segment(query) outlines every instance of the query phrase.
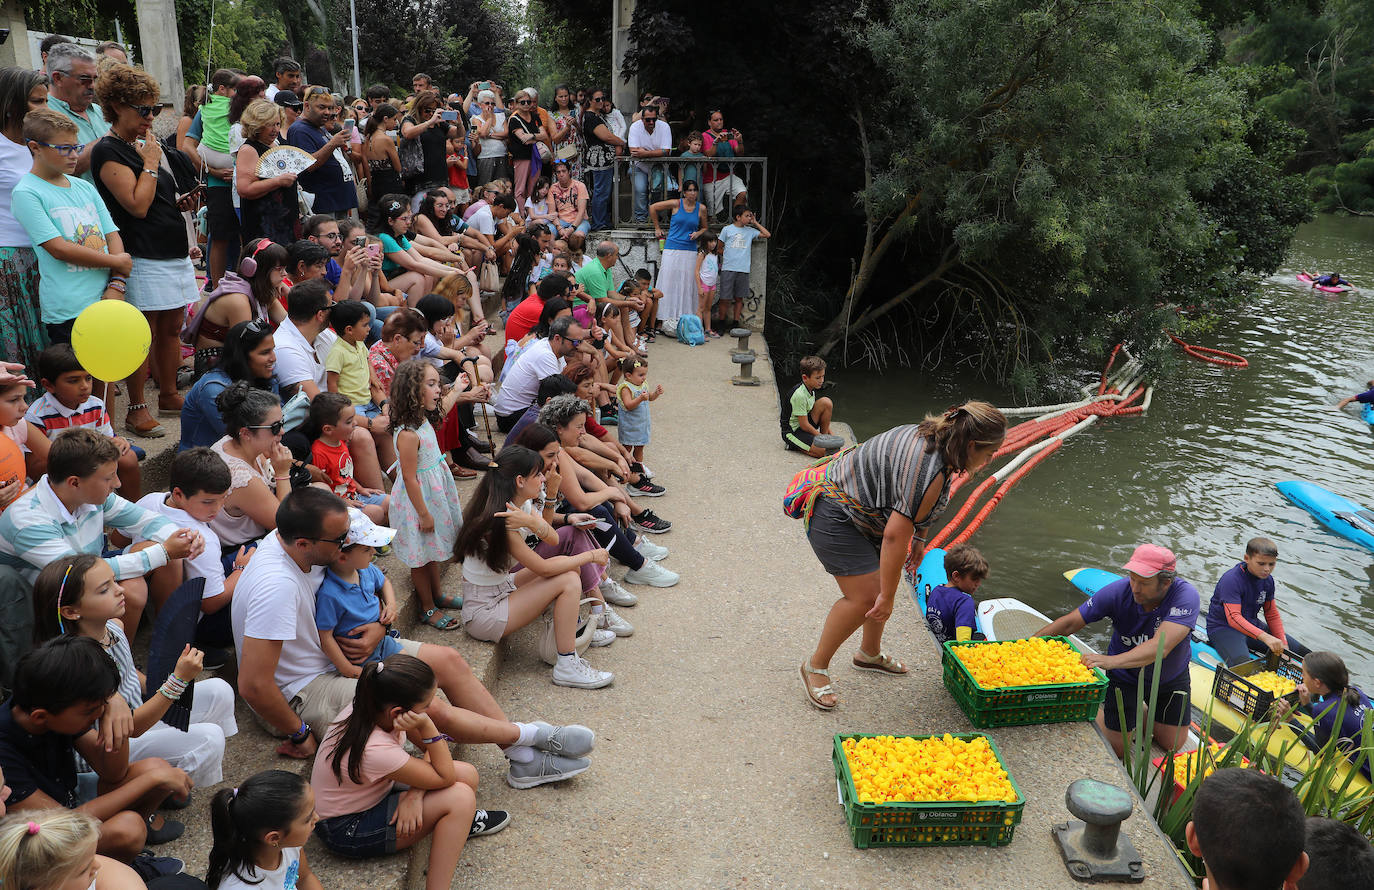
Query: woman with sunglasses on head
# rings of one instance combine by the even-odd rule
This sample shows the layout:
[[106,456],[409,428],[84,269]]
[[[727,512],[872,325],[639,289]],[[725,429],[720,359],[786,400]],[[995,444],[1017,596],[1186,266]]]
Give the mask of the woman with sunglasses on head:
[[477,103],[482,112],[471,119],[470,128],[479,143],[476,184],[479,188],[496,179],[502,178],[508,173],[507,158],[508,121],[506,113],[498,108],[497,94],[490,89],[483,89],[477,95]]
[[509,142],[508,149],[513,165],[514,195],[517,208],[522,208],[530,192],[532,163],[537,144],[547,138],[547,133],[535,110],[534,100],[527,91],[521,90],[514,95],[515,114],[508,121]]
[[143,399],[149,369],[155,370],[159,388],[158,413],[165,416],[178,416],[183,400],[177,391],[177,370],[181,359],[179,334],[186,306],[197,299],[198,288],[190,255],[192,247],[183,211],[195,209],[196,193],[179,197],[172,171],[164,158],[161,145],[151,129],[159,107],[159,84],[146,72],[116,63],[95,83],[98,100],[111,131],[91,151],[91,169],[97,187],[119,229],[125,249],[134,258],[124,298],[145,314],[153,334],[148,361],[128,378],[129,407],[124,429],[140,437],[161,437],[167,432],[153,417]]
[[214,366],[191,387],[187,394],[181,416],[181,438],[178,451],[200,446],[210,447],[226,435],[225,419],[217,403],[218,396],[238,381],[280,397],[279,382],[275,376],[276,360],[275,346],[271,326],[266,322],[256,320],[234,324],[227,334]]

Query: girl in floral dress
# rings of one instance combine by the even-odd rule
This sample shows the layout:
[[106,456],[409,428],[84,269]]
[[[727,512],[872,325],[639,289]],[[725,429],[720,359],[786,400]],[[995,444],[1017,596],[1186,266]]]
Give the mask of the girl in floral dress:
[[411,569],[412,583],[421,603],[424,623],[441,630],[457,630],[460,620],[440,610],[461,608],[461,596],[440,593],[440,565],[451,555],[462,521],[458,491],[438,445],[431,418],[444,416],[453,408],[459,394],[456,386],[443,396],[438,372],[430,362],[412,358],[397,367],[390,389],[390,415],[400,471],[392,493],[391,522],[398,532],[393,544],[397,557]]

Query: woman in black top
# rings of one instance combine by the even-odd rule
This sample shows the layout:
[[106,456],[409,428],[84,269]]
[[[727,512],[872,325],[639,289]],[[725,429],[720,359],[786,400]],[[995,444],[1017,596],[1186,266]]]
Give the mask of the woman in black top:
[[240,123],[245,141],[237,153],[235,176],[240,199],[241,231],[246,244],[256,238],[267,238],[285,246],[299,239],[299,203],[295,186],[296,174],[287,172],[261,180],[256,173],[261,155],[275,146],[282,119],[282,107],[263,99],[253,100],[242,113]]
[[407,176],[405,180],[405,191],[413,195],[431,188],[447,184],[447,142],[451,130],[457,132],[454,124],[441,118],[443,112],[438,93],[432,90],[425,90],[417,94],[410,114],[405,116],[400,127],[402,139],[418,139],[423,155],[423,168],[420,173]]
[[536,148],[536,143],[545,138],[546,134],[535,108],[534,99],[523,90],[515,94],[513,101],[515,112],[508,121],[508,148],[514,170],[513,187],[517,210],[521,209],[530,192],[530,188],[533,178],[531,174],[532,155]]
[[133,260],[125,299],[145,314],[153,334],[148,361],[128,378],[130,403],[124,429],[140,437],[161,437],[167,432],[152,416],[143,400],[150,365],[156,372],[159,387],[158,414],[178,417],[183,400],[177,391],[177,369],[181,360],[179,334],[186,306],[198,297],[187,222],[182,210],[194,209],[197,197],[194,193],[179,202],[175,181],[157,139],[149,132],[159,107],[159,85],[150,75],[126,65],[114,64],[96,82],[97,98],[111,129],[92,149],[90,172]]
[[396,145],[392,136],[399,114],[398,109],[388,103],[383,103],[373,110],[364,129],[363,155],[369,167],[367,191],[369,206],[376,204],[384,195],[398,193],[404,189],[399,170],[400,164]]

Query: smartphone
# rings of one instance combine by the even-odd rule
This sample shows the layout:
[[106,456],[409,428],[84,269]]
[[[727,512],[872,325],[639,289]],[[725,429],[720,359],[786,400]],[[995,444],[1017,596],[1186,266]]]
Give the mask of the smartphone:
[[381,245],[379,244],[367,244],[367,252],[374,257],[380,255]]
[[342,124],[342,132],[351,133],[355,125],[355,121],[351,119],[345,119]]
[[352,238],[352,243],[356,246],[361,247],[365,247],[367,243],[366,235],[360,235]]
[[480,89],[487,90],[491,89],[492,85],[490,81],[483,81],[479,86]]
[[445,110],[441,112],[441,119],[447,121],[455,121],[458,119],[458,115],[457,111],[451,110]]
[[177,203],[180,203],[186,200],[200,195],[204,192],[206,187],[203,183],[199,183],[187,192],[183,194],[178,195],[177,199]]
[[570,523],[577,528],[581,528],[596,525],[600,520],[593,516],[587,516],[586,518]]

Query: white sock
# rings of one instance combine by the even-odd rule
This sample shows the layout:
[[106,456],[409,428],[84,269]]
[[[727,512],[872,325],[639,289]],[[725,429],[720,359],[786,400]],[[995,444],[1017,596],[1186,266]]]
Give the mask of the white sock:
[[591,614],[600,614],[604,612],[604,603],[598,603],[591,607]]
[[520,734],[518,739],[514,744],[517,746],[531,746],[535,740],[539,729],[535,724],[516,722],[514,724],[519,730]]
[[566,665],[570,666],[575,663],[578,657],[576,652],[566,654],[560,653],[558,655],[558,666],[562,666]]

